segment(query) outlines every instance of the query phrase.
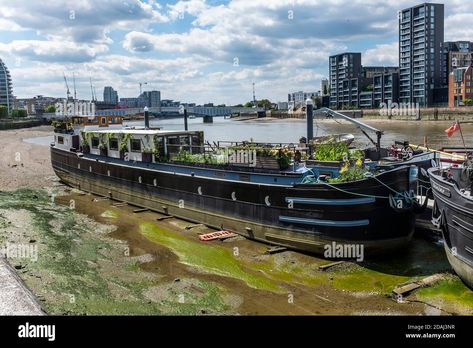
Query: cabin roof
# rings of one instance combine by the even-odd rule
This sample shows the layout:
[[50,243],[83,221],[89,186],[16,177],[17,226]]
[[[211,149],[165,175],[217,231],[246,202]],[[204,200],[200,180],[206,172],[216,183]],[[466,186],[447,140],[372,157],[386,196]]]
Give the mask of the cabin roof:
[[189,131],[169,130],[145,129],[101,129],[99,130],[91,130],[90,133],[109,133],[122,134],[145,135],[186,135],[195,134],[199,131]]

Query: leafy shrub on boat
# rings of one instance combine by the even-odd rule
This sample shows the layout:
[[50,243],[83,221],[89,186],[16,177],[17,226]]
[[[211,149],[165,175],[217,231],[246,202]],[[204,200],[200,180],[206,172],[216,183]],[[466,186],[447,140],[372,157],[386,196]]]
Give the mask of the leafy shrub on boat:
[[185,150],[183,150],[178,153],[174,155],[173,154],[172,161],[179,162],[195,163],[212,164],[222,164],[222,163],[218,161],[218,159],[216,155],[208,154],[192,154]]
[[337,143],[326,143],[320,144],[315,146],[315,152],[314,156],[315,160],[324,161],[340,161],[357,160],[364,159],[364,154],[362,150],[358,149],[349,149],[349,146],[345,143],[339,142]]
[[364,168],[361,160],[357,160],[357,161],[354,165],[350,165],[347,161],[344,166],[340,169],[340,173],[338,177],[327,179],[331,183],[337,183],[350,182],[364,179],[369,171],[367,168]]

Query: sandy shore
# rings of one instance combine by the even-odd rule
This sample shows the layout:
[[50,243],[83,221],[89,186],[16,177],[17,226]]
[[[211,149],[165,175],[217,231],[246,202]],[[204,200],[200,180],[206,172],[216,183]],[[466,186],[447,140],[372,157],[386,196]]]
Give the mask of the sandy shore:
[[13,190],[26,187],[35,188],[40,188],[51,185],[51,182],[55,175],[50,164],[50,155],[49,146],[27,143],[22,140],[26,138],[40,137],[52,135],[52,128],[48,126],[4,131],[0,131],[0,146],[3,154],[0,158],[0,190]]

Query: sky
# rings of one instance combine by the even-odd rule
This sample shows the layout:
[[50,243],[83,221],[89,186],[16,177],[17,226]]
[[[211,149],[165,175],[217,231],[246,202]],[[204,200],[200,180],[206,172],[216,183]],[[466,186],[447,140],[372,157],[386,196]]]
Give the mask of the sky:
[[[303,90],[309,92],[320,90],[320,80],[328,75],[328,56],[348,51],[362,52],[362,65],[398,65],[398,30],[397,11],[421,3],[409,0],[208,0],[171,1],[139,0],[0,0],[0,56],[11,72],[15,96],[22,98],[38,95],[65,97],[66,91],[63,74],[67,76],[72,91],[72,75],[76,76],[77,98],[91,99],[90,77],[101,101],[103,97],[103,86],[111,86],[118,90],[119,97],[137,97],[140,83],[148,82],[142,90],[161,90],[161,99],[172,99],[184,102],[231,104],[244,103],[252,99],[252,85],[254,81],[257,99],[267,98],[273,101],[286,101],[288,93]],[[473,40],[473,0],[445,0],[445,40]]]

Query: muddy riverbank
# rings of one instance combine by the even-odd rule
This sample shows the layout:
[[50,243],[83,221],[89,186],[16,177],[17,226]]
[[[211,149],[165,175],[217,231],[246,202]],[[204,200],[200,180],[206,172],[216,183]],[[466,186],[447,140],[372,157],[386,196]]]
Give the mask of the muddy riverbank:
[[158,222],[159,214],[151,212],[134,213],[135,206],[115,206],[113,202],[90,195],[64,191],[59,187],[48,192],[41,190],[21,190],[0,194],[1,232],[2,243],[33,244],[38,245],[38,260],[15,258],[10,260],[20,276],[40,300],[46,312],[50,314],[241,314],[300,315],[311,314],[358,315],[378,314],[382,315],[473,314],[473,293],[464,286],[456,276],[451,275],[434,287],[424,289],[405,298],[401,304],[390,298],[393,287],[401,283],[436,273],[448,272],[449,268],[440,245],[416,238],[409,250],[385,260],[370,260],[360,264],[347,262],[325,271],[318,269],[329,260],[290,251],[269,255],[265,253],[268,246],[238,237],[224,241],[204,242],[198,241],[198,233],[209,231],[204,227],[185,228],[191,224],[182,220],[168,219]]
[[[48,314],[126,314],[193,315],[222,314],[317,315],[321,314],[340,315],[430,315],[473,314],[473,293],[451,272],[440,242],[418,235],[408,249],[380,260],[367,260],[361,263],[346,262],[322,272],[318,266],[331,262],[325,259],[290,251],[270,255],[265,253],[269,246],[237,237],[222,241],[200,242],[197,234],[210,230],[203,226],[186,229],[191,223],[175,219],[156,220],[162,215],[151,212],[133,213],[136,208],[68,189],[59,183],[50,169],[48,146],[32,146],[21,139],[48,135],[48,128],[42,128],[7,132],[9,151],[33,154],[18,167],[8,166],[0,181],[0,244],[14,246],[36,246],[37,255],[18,255],[7,259],[38,299]],[[446,274],[445,279],[432,287],[419,290],[398,302],[391,299],[391,292],[396,285],[437,273]],[[13,178],[20,169],[25,176]]]

